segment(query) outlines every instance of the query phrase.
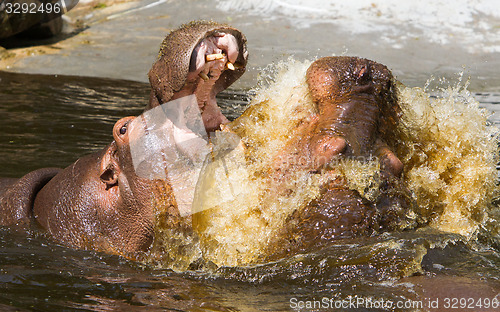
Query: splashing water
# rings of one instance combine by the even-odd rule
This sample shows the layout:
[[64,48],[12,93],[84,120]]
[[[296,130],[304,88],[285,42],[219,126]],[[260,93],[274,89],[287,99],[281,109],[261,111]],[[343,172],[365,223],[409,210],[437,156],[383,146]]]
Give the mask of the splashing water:
[[[207,166],[199,185],[197,203],[199,205],[211,199],[217,204],[193,216],[193,226],[202,239],[204,256],[215,264],[232,266],[248,264],[257,261],[271,240],[282,227],[286,218],[298,208],[302,207],[319,194],[319,187],[326,178],[322,176],[313,176],[305,170],[295,172],[286,178],[286,188],[293,191],[285,196],[273,183],[273,178],[282,179],[270,172],[275,156],[294,135],[294,131],[298,124],[309,116],[314,110],[305,81],[305,72],[311,63],[294,63],[295,66],[286,67],[284,63],[277,68],[275,82],[268,87],[260,86],[255,97],[243,115],[228,126],[241,137],[245,147],[236,148],[231,154]],[[215,194],[221,194],[212,190],[222,190],[228,181],[240,190],[231,200],[223,201],[218,197],[206,196],[211,192]],[[209,174],[223,167],[224,162],[232,164],[225,171],[228,175]]]
[[479,108],[479,104],[467,89],[467,83],[462,87],[459,81],[455,87],[450,86],[436,90],[441,94],[433,100],[423,89],[399,86],[400,104],[403,111],[403,117],[399,126],[400,133],[398,153],[405,165],[404,173],[406,183],[417,201],[418,205],[416,213],[427,221],[434,227],[444,231],[461,234],[469,238],[488,220],[492,200],[497,191],[496,185],[497,177],[496,165],[498,161],[498,129],[488,122],[489,113],[484,109]]
[[[217,266],[242,266],[263,261],[269,244],[283,226],[286,219],[295,211],[304,207],[319,195],[321,185],[342,175],[350,186],[366,198],[372,201],[376,196],[379,169],[378,162],[343,161],[332,171],[316,174],[300,169],[285,174],[272,171],[275,157],[296,134],[297,127],[315,113],[315,107],[308,94],[305,73],[311,62],[299,62],[290,59],[267,69],[255,91],[255,95],[246,111],[225,129],[239,135],[243,143],[232,149],[225,149],[227,136],[216,135],[212,154],[208,156],[198,182],[193,208],[198,212],[182,223],[192,225],[193,231],[164,229],[158,221],[159,233],[167,233],[183,243],[175,246],[192,246],[174,249],[157,242],[156,246],[173,253],[170,257],[192,261],[198,257]],[[441,95],[435,99],[422,89],[399,85],[397,90],[402,113],[397,135],[396,153],[404,165],[403,181],[410,191],[416,203],[413,213],[419,225],[463,235],[469,239],[495,215],[491,203],[497,191],[496,182],[497,176],[496,165],[498,158],[498,130],[488,122],[488,112],[478,107],[478,103],[467,90],[467,85],[440,89]],[[178,260],[175,268],[183,270],[189,267],[189,263],[179,264]],[[166,238],[162,244],[169,244],[172,240]]]

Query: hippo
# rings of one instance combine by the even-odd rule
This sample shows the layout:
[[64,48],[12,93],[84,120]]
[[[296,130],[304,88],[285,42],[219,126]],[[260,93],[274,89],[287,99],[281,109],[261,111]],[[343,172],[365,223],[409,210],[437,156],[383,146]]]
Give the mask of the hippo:
[[[310,160],[303,163],[288,162],[284,167],[277,161],[275,166],[268,170],[271,176],[276,172],[289,172],[304,166],[312,172],[327,170],[332,161],[338,158],[376,156],[380,163],[382,182],[380,186],[381,194],[375,203],[369,202],[343,182],[334,181],[323,186],[320,196],[312,201],[303,209],[297,209],[289,218],[272,245],[280,247],[265,259],[277,258],[324,245],[339,237],[368,234],[380,228],[393,229],[400,220],[409,204],[404,196],[398,196],[402,164],[394,152],[395,138],[394,132],[399,113],[392,76],[387,67],[369,60],[353,57],[327,57],[315,61],[307,72],[307,86],[318,111],[295,129],[295,135],[281,151],[282,155],[299,154]],[[133,165],[130,143],[131,128],[137,118],[127,117],[116,122],[113,129],[113,141],[101,151],[82,158],[63,170],[54,168],[40,169],[30,173],[18,180],[4,182],[8,185],[0,194],[0,225],[6,225],[34,220],[58,242],[78,248],[91,249],[124,255],[148,250],[154,244],[157,206],[162,206],[165,227],[191,227],[189,217],[181,221],[177,201],[168,179],[145,178],[137,174]],[[158,58],[148,73],[152,92],[145,112],[170,105],[174,101],[194,95],[206,133],[220,130],[234,132],[215,101],[216,94],[228,87],[244,73],[248,55],[245,38],[237,29],[211,22],[192,22],[170,33],[162,44]]]
[[[10,186],[1,198],[2,224],[27,221],[31,217],[57,241],[74,247],[121,253],[129,251],[146,249],[152,241],[152,226],[151,197],[157,192],[154,181],[147,180],[136,176],[132,165],[128,143],[128,126],[134,117],[122,118],[114,125],[113,132],[114,141],[100,152],[83,157],[65,169],[40,169],[26,175]],[[30,199],[18,204],[17,198],[26,196]],[[20,190],[25,194],[17,194]]]
[[[153,203],[160,197],[167,206],[174,203],[172,191],[164,181],[144,178],[137,175],[134,169],[129,144],[129,126],[135,117],[126,117],[116,122],[113,129],[113,142],[101,151],[81,158],[64,170],[56,168],[43,168],[27,174],[20,179],[0,179],[0,225],[25,224],[32,218],[58,242],[74,247],[122,254],[147,250],[153,240]],[[193,22],[171,32],[163,42],[158,60],[154,63],[149,74],[152,89],[147,111],[167,102],[193,94],[197,97],[200,111],[207,131],[212,131],[228,121],[221,113],[215,99],[216,94],[225,89],[241,76],[245,70],[247,55],[245,37],[236,29],[213,22]]]
[[[403,164],[395,152],[399,143],[398,124],[402,114],[398,102],[395,80],[387,67],[376,62],[358,57],[339,56],[321,58],[315,61],[304,71],[305,79],[294,82],[277,83],[249,106],[241,116],[225,127],[242,138],[246,148],[221,157],[222,161],[207,167],[206,172],[215,174],[227,167],[235,170],[247,166],[249,179],[242,182],[244,186],[233,185],[231,190],[222,183],[203,181],[198,205],[204,210],[193,216],[193,225],[207,247],[205,251],[217,264],[224,265],[227,259],[236,265],[277,260],[290,255],[314,252],[341,239],[359,236],[368,236],[385,231],[394,231],[418,226],[410,217],[414,202],[402,179]],[[356,164],[355,170],[360,171],[369,166],[374,169],[368,192],[364,184],[361,189],[351,183],[342,168],[346,162]],[[234,215],[235,223],[244,225],[233,227],[226,217],[230,208],[252,220],[246,225],[243,218]],[[228,189],[234,196],[221,203],[212,203],[214,194],[226,194]],[[298,71],[295,67],[278,78],[288,82],[287,75]],[[218,248],[214,241],[227,241],[228,247]],[[259,239],[259,243],[248,243],[244,237]],[[269,99],[273,95],[280,98],[279,103]],[[283,128],[268,123],[284,123]],[[296,116],[283,116],[282,110]],[[249,193],[244,189],[252,189],[255,194]],[[216,175],[220,181],[225,175]],[[219,235],[225,231],[231,234]],[[240,183],[239,177],[233,177]],[[259,208],[263,205],[270,208]]]
[[378,161],[380,168],[379,178],[380,182],[376,197],[371,200],[366,199],[357,190],[353,190],[343,179],[335,179],[322,186],[321,195],[312,201],[303,209],[295,211],[288,219],[282,233],[278,237],[275,243],[283,247],[273,254],[275,258],[290,253],[305,252],[319,248],[336,239],[361,235],[369,235],[379,231],[393,231],[401,228],[415,226],[406,216],[414,204],[401,180],[403,164],[394,152],[397,142],[397,124],[400,118],[401,110],[398,104],[394,78],[387,67],[374,61],[356,57],[340,56],[317,59],[307,70],[306,79],[312,100],[318,112],[308,122],[300,126],[294,137],[279,155],[301,154],[301,163],[287,162],[284,167],[280,162],[276,170],[296,170],[298,166],[306,166],[312,173],[331,169],[331,164],[347,158]]

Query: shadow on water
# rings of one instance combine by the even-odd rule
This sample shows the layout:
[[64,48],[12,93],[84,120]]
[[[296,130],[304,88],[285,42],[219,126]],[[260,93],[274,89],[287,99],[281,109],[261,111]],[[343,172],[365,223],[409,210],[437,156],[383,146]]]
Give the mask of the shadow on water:
[[[439,284],[439,276],[455,276],[474,281],[480,280],[499,293],[500,287],[499,275],[500,259],[498,238],[487,238],[494,243],[466,242],[461,236],[426,230],[381,235],[377,237],[339,240],[337,244],[311,254],[299,255],[272,263],[250,267],[222,268],[210,273],[191,272],[181,273],[146,266],[115,256],[66,248],[55,244],[35,230],[13,230],[0,227],[0,310],[17,310],[56,311],[79,310],[213,311],[288,311],[293,307],[292,300],[311,301],[323,299],[346,300],[348,296],[392,300],[406,300],[414,298],[416,291],[410,282],[398,284],[400,278],[413,275],[427,277]],[[113,124],[121,117],[140,114],[145,106],[149,93],[149,85],[130,81],[62,76],[21,75],[0,72],[0,176],[17,177],[37,168],[51,166],[64,167],[83,155],[100,149],[111,142]],[[218,96],[225,115],[234,120],[248,103],[246,92],[230,91]],[[484,106],[494,110],[499,94],[478,94],[478,98]],[[358,308],[351,311],[418,311],[419,309]]]
[[87,27],[81,27],[69,32],[63,32],[52,37],[48,38],[38,38],[35,36],[27,34],[23,35],[19,35],[0,39],[0,46],[6,49],[26,48],[27,47],[49,45],[53,45],[72,37],[73,37],[89,28]]

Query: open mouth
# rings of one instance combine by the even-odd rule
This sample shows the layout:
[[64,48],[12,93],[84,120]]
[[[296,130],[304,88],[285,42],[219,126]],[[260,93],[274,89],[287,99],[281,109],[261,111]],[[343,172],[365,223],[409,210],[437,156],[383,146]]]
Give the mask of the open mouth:
[[215,96],[220,92],[226,89],[244,73],[248,54],[246,47],[246,38],[241,32],[229,26],[212,22],[201,21],[187,24],[169,34],[162,43],[158,59],[153,65],[148,75],[152,90],[147,110],[180,98],[195,95],[200,112],[207,132],[209,133],[219,129],[221,125],[229,122],[217,105]]
[[218,85],[224,85],[224,81],[218,83],[219,79],[226,79],[221,75],[226,71],[234,71],[240,68],[240,65],[235,64],[240,53],[237,39],[231,34],[220,32],[215,32],[214,34],[203,39],[194,49],[191,56],[190,69],[187,78],[185,88],[190,93],[196,95],[198,103],[207,132],[212,132],[219,129],[221,124],[225,124],[229,122],[227,118],[222,113],[216,102],[216,94],[226,88]]

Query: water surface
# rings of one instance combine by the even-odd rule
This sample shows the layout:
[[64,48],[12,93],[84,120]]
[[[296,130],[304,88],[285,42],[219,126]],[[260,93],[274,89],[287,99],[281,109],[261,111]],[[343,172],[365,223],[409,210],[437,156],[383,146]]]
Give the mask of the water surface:
[[[78,251],[55,244],[35,229],[14,231],[2,227],[0,231],[0,310],[12,309],[46,311],[85,310],[105,311],[109,310],[238,311],[290,311],[290,299],[307,300],[320,300],[324,297],[342,300],[350,296],[381,298],[394,301],[411,299],[415,296],[411,283],[396,285],[401,277],[415,274],[436,278],[450,276],[485,283],[500,291],[500,244],[498,237],[482,232],[478,240],[467,241],[461,236],[427,229],[380,235],[371,238],[340,239],[337,244],[310,254],[295,256],[275,262],[248,267],[224,267],[212,272],[190,271],[179,273],[126,260],[120,257],[87,251]],[[65,167],[82,155],[102,148],[112,140],[111,131],[114,123],[121,117],[140,114],[147,101],[149,90],[147,84],[128,81],[80,77],[32,75],[0,73],[0,114],[1,118],[0,145],[0,172],[2,176],[18,177],[33,169],[49,166]],[[232,118],[238,116],[248,101],[245,90],[231,90],[220,96],[219,101],[225,113]],[[496,110],[500,97],[499,93],[476,93],[476,97],[484,107]],[[500,118],[493,117],[491,121],[500,126]],[[382,311],[388,309],[364,309],[368,311]]]

